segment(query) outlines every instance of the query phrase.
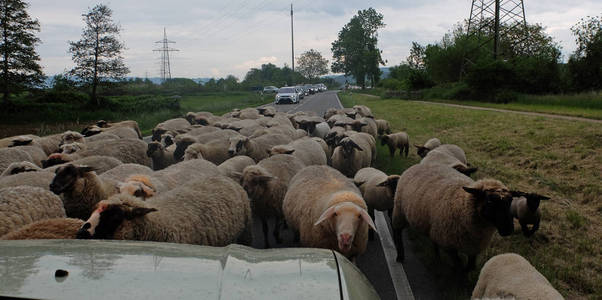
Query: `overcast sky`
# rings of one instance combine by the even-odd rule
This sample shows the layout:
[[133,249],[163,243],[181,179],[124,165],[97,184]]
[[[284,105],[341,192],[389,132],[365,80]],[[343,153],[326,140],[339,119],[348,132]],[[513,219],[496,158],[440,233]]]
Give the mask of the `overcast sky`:
[[[162,39],[164,26],[169,39],[176,42],[172,47],[181,50],[171,54],[171,77],[224,77],[230,73],[242,79],[249,69],[265,63],[273,63],[279,66],[291,63],[290,16],[290,1],[274,0],[145,0],[123,0],[104,2],[84,0],[24,0],[30,3],[29,14],[41,22],[40,36],[42,43],[38,48],[45,74],[54,75],[72,67],[71,57],[67,52],[69,41],[79,40],[83,24],[81,15],[98,3],[107,4],[113,11],[113,19],[122,26],[121,39],[126,43],[125,60],[131,71],[130,76],[159,77],[159,53],[151,51],[161,45],[154,43]],[[471,0],[294,0],[293,4],[295,9],[295,56],[311,48],[321,52],[328,60],[332,60],[330,48],[339,31],[358,10],[372,7],[384,15],[385,28],[380,31],[379,45],[388,66],[397,65],[407,57],[412,40],[424,44],[436,42],[456,23],[469,17]],[[528,23],[542,23],[561,46],[565,59],[576,47],[570,29],[581,17],[602,13],[602,0],[567,1],[563,0],[524,0]]]

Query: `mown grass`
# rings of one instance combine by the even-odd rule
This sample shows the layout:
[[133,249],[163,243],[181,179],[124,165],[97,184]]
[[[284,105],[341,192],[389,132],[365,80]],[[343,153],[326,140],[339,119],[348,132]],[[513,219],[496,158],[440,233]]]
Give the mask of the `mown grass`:
[[[49,111],[42,115],[31,112],[26,112],[21,115],[15,115],[10,119],[1,121],[0,137],[32,133],[30,134],[45,135],[70,130],[80,131],[85,125],[101,119],[109,121],[136,120],[143,134],[148,135],[157,124],[165,120],[181,116],[190,111],[208,111],[218,115],[223,114],[235,108],[255,107],[273,101],[273,96],[260,96],[255,93],[247,92],[233,92],[231,93],[208,93],[181,97],[179,109],[161,109],[150,111],[142,108],[138,110],[134,109],[127,111],[113,111],[105,109],[99,110],[83,110],[55,113]],[[119,97],[113,97],[114,101],[119,101]]]
[[[476,282],[480,268],[487,259],[501,253],[514,252],[526,257],[566,298],[602,298],[602,202],[602,125],[579,121],[570,121],[508,113],[474,110],[443,106],[436,106],[400,100],[383,100],[368,96],[341,93],[340,97],[344,106],[349,107],[355,104],[364,104],[371,108],[377,118],[388,119],[395,131],[404,130],[410,135],[411,142],[420,144],[432,137],[438,137],[445,143],[454,143],[465,149],[470,162],[480,168],[473,178],[477,179],[487,177],[499,179],[511,188],[539,193],[550,196],[551,200],[542,203],[542,223],[538,232],[532,238],[525,238],[516,223],[515,235],[503,238],[496,234],[489,248],[480,255],[476,270],[467,275],[468,285],[447,287],[450,298],[466,298]],[[399,173],[420,160],[413,150],[408,159],[397,156],[391,161],[385,149],[379,146],[377,166],[391,173]],[[426,265],[433,270],[438,269],[441,264],[434,260],[432,246],[423,238],[417,238],[418,253],[422,253]],[[441,277],[443,285],[455,282],[449,272]]]

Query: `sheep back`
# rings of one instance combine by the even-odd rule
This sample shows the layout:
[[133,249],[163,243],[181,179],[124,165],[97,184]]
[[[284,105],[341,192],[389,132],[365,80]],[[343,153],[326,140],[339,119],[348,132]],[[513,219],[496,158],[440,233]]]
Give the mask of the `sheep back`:
[[41,188],[28,186],[18,186],[0,189],[0,236],[10,232],[30,223],[43,219],[52,218],[65,217],[65,211],[63,207],[63,203],[60,198],[49,191]]
[[0,240],[13,240],[36,239],[75,239],[77,231],[84,223],[84,221],[80,219],[68,218],[52,218],[37,221],[33,223],[24,226],[14,231],[12,231],[0,237]]

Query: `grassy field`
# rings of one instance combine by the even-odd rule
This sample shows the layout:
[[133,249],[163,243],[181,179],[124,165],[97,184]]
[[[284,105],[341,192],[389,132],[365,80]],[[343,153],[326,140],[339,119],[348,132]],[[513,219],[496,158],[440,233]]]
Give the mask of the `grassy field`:
[[137,121],[144,135],[148,135],[156,124],[168,119],[181,116],[190,111],[208,111],[218,115],[223,114],[235,108],[255,107],[273,101],[273,96],[266,96],[262,97],[254,93],[248,92],[233,92],[229,93],[211,93],[188,96],[183,96],[180,101],[180,110],[163,109],[155,111],[133,111],[123,112],[106,110],[94,111],[80,111],[74,112],[67,116],[25,116],[19,120],[0,121],[0,138],[10,136],[30,133],[40,135],[45,135],[68,130],[80,130],[86,125],[100,119],[111,121],[130,120]]
[[[420,144],[432,137],[438,137],[445,143],[454,143],[465,149],[470,162],[480,168],[473,178],[493,177],[500,180],[513,189],[531,191],[550,196],[551,200],[542,203],[542,223],[538,232],[531,238],[523,237],[517,222],[514,235],[504,238],[496,234],[490,247],[479,256],[477,270],[469,273],[466,284],[448,289],[449,297],[467,298],[476,282],[480,268],[487,259],[499,253],[514,252],[526,257],[566,298],[602,298],[602,155],[602,125],[578,121],[569,121],[507,113],[474,110],[451,107],[426,105],[408,101],[390,99],[386,100],[357,94],[351,95],[339,93],[344,106],[349,107],[355,104],[364,104],[371,108],[376,117],[388,120],[396,131],[403,130],[409,133],[411,142]],[[418,162],[419,158],[413,150],[408,159],[397,156],[392,160],[384,147],[379,146],[377,167],[390,173],[399,174],[408,167]],[[454,277],[433,259],[434,253],[426,238],[414,235],[418,250],[427,266],[441,279],[442,284],[449,288],[449,283]]]

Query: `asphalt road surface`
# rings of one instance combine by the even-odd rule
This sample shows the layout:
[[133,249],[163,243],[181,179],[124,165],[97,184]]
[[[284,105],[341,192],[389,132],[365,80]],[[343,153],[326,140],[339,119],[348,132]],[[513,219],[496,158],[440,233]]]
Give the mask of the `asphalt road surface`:
[[[390,221],[386,215],[380,214],[381,221],[388,224],[387,229],[381,229],[376,220],[379,231],[387,230],[389,234],[389,240],[386,239],[386,233],[376,237],[373,241],[369,241],[366,252],[357,259],[357,266],[364,273],[375,288],[383,300],[403,298],[411,298],[413,293],[414,299],[442,299],[441,294],[433,277],[419,260],[413,251],[411,242],[404,236],[405,253],[406,257],[403,266],[396,262],[394,250],[391,246],[390,235],[392,231],[390,227]],[[273,105],[278,111],[292,113],[300,111],[313,111],[322,116],[328,108],[342,108],[341,104],[335,91],[328,91],[305,97],[299,104],[287,104]],[[278,245],[272,236],[268,235],[270,247],[294,247],[299,246],[293,242],[292,232],[285,230],[282,235],[283,243]],[[265,248],[260,221],[255,220],[254,229],[254,248]],[[270,222],[270,232],[272,232],[274,224]],[[411,292],[408,287],[408,280]]]

